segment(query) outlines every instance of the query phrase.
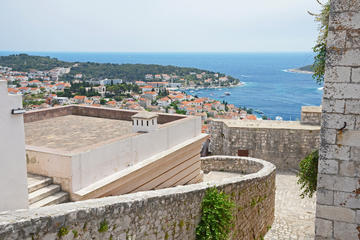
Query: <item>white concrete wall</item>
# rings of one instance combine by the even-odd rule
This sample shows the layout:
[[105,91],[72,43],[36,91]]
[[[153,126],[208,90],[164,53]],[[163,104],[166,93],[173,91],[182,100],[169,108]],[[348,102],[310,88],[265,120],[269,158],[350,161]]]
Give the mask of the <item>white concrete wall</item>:
[[193,138],[201,134],[201,118],[189,117],[161,126],[158,130],[148,133],[135,135],[135,136],[122,139],[115,142],[100,146],[90,151],[78,153],[72,157],[72,190],[77,191],[103,178],[144,160],[149,158],[154,155],[171,148],[185,141]]
[[24,130],[23,115],[12,115],[10,110],[22,107],[22,97],[18,95],[8,95],[7,88],[7,81],[0,81],[0,165],[1,163],[0,172],[0,195],[1,199],[0,204],[0,211],[19,209],[23,209],[28,207],[27,178],[25,152],[25,141]]

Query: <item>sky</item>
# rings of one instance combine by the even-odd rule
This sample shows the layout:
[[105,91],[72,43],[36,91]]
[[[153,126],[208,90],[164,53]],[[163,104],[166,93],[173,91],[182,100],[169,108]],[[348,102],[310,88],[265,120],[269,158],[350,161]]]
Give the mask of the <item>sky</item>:
[[310,51],[316,40],[318,27],[313,18],[306,11],[318,12],[319,4],[314,0],[1,0],[1,9],[0,20],[1,24],[0,51],[39,51],[94,52],[281,52]]

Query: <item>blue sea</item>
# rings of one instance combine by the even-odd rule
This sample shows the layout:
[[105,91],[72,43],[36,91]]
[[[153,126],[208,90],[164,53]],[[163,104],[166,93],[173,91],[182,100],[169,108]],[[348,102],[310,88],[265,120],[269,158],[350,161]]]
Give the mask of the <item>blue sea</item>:
[[[322,87],[315,82],[310,74],[303,74],[286,72],[285,70],[304,66],[313,63],[313,55],[311,52],[305,53],[87,53],[65,52],[24,52],[33,55],[50,56],[66,61],[72,61],[108,63],[135,63],[152,64],[171,65],[189,67],[193,67],[227,74],[237,78],[244,82],[243,86],[230,88],[214,89],[206,89],[194,90],[191,94],[201,97],[208,97],[240,106],[245,106],[262,112],[267,116],[273,119],[277,116],[281,116],[285,120],[295,120],[300,118],[301,106],[310,105],[320,105],[322,96]],[[6,55],[13,54],[16,52],[0,52],[0,55]],[[224,96],[224,92],[231,92],[230,96]]]

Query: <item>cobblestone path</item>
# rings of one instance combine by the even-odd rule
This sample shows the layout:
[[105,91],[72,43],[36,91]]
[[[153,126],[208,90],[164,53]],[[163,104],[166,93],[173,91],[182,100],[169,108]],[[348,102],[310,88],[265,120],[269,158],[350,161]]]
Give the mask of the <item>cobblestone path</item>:
[[270,230],[266,235],[264,239],[267,240],[287,240],[291,239],[302,240],[314,239],[314,226],[316,199],[314,195],[312,199],[307,198],[303,199],[299,198],[300,191],[296,176],[294,173],[288,172],[279,172],[276,176],[276,187],[275,220]]

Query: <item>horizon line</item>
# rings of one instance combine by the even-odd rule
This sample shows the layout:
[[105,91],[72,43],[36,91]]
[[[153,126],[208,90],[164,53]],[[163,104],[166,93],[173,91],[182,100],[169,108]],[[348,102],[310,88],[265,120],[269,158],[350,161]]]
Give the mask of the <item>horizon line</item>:
[[0,50],[0,52],[7,53],[20,53],[18,54],[25,53],[23,54],[30,53],[110,53],[115,54],[113,53],[124,54],[243,54],[248,53],[257,54],[255,53],[261,54],[282,53],[313,53],[311,50],[307,51],[296,51],[298,50],[290,51],[198,51],[200,52],[192,51],[142,51],[144,52],[138,51],[122,51],[124,52],[118,51],[48,51],[18,50]]

